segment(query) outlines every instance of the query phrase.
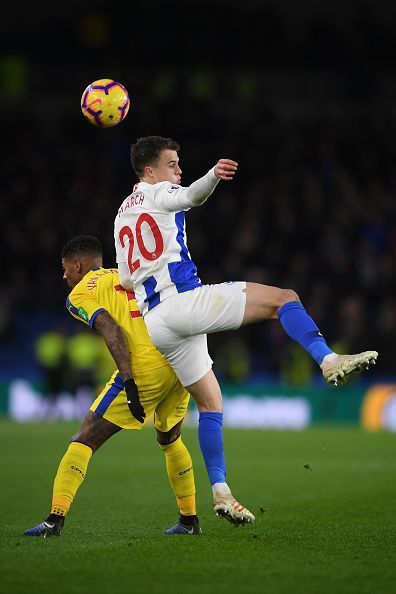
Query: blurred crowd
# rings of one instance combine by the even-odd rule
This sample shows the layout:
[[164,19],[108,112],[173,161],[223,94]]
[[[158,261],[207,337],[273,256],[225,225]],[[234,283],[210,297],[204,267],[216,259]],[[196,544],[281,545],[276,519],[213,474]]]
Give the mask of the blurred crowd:
[[[206,102],[195,116],[204,110],[205,130],[198,131],[199,123],[181,128],[180,121],[173,135],[171,126],[152,125],[149,114],[147,124],[139,122],[139,128],[146,133],[171,134],[180,141],[184,184],[188,184],[206,171],[223,155],[239,161],[239,174],[232,184],[222,184],[204,206],[193,210],[187,216],[189,247],[203,281],[208,283],[243,279],[295,289],[329,341],[345,352],[374,347],[381,352],[378,364],[379,372],[393,374],[392,345],[396,336],[396,300],[394,267],[396,256],[396,177],[394,168],[396,120],[389,115],[374,113],[361,116],[345,115],[286,120],[265,110],[252,118],[247,126],[233,119],[232,130],[223,127]],[[59,256],[62,243],[78,233],[96,234],[105,247],[105,266],[114,265],[113,222],[116,210],[136,180],[129,163],[129,144],[136,137],[133,112],[127,126],[116,135],[107,130],[86,129],[90,125],[82,120],[68,130],[62,119],[56,131],[20,126],[11,138],[12,149],[5,157],[8,179],[1,189],[0,209],[2,222],[0,248],[5,261],[11,264],[3,270],[0,328],[3,341],[12,338],[12,318],[19,311],[52,310],[64,307],[65,290]],[[248,346],[248,355],[241,353],[240,358],[245,361],[242,375],[259,370],[279,373],[290,344],[276,323],[268,323],[243,330],[239,336]],[[222,362],[221,371],[228,377],[230,335],[219,335],[212,339],[212,349]],[[213,140],[208,144],[208,129]],[[179,111],[179,119],[188,118]]]
[[[142,27],[149,22],[151,44],[144,43],[144,27],[131,36],[119,34],[129,25],[97,15],[80,14],[75,23],[47,19],[41,27],[46,48],[56,34],[59,55],[42,57],[42,44],[30,44],[30,29],[18,41],[25,49],[2,60],[4,106],[17,110],[18,118],[3,118],[7,145],[2,162],[5,174],[0,187],[1,251],[4,263],[0,293],[0,351],[21,338],[15,334],[15,321],[22,311],[27,329],[31,318],[44,313],[47,325],[63,309],[66,293],[60,263],[61,245],[79,233],[98,235],[104,246],[104,266],[114,266],[113,223],[116,210],[137,181],[129,162],[129,146],[138,136],[157,134],[178,139],[185,186],[206,172],[221,156],[238,160],[239,170],[234,183],[222,183],[206,204],[187,213],[188,244],[203,283],[243,279],[295,289],[330,344],[340,352],[374,349],[379,350],[378,375],[394,375],[393,347],[396,337],[396,293],[394,268],[396,257],[396,113],[396,89],[393,64],[395,38],[386,17],[370,18],[370,3],[365,3],[357,19],[345,4],[345,17],[303,19],[283,18],[275,2],[261,19],[262,2],[228,10],[220,38],[216,18],[206,19],[209,3],[193,3],[194,18],[185,26],[173,28],[174,14],[159,4],[135,6]],[[280,375],[286,383],[302,384],[311,381],[315,371],[309,358],[289,340],[276,321],[241,329],[240,333],[210,336],[210,349],[221,378],[238,382],[261,374]],[[84,120],[79,108],[80,95],[88,83],[105,75],[123,82],[131,94],[131,109],[124,123],[110,130],[96,129]],[[177,59],[163,48],[163,29],[180,37]],[[204,45],[187,44],[187,36],[199,40],[198,29],[203,22],[208,29]],[[241,21],[249,20],[249,44],[238,27]],[[210,8],[217,15],[224,14],[224,3],[216,2]],[[237,58],[231,64],[224,60],[231,45]]]
[[56,419],[60,418],[79,419],[83,418],[92,402],[104,385],[110,378],[115,369],[115,364],[102,338],[83,326],[71,334],[66,333],[64,327],[55,325],[38,335],[34,343],[34,357],[39,370],[38,380],[36,384],[36,391],[40,398],[36,401],[41,405],[36,407],[36,416],[40,418]]

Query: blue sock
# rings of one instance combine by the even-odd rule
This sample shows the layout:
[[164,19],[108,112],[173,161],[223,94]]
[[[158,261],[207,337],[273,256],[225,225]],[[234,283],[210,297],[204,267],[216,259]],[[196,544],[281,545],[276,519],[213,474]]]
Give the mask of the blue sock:
[[297,301],[285,303],[278,311],[278,317],[283,327],[289,336],[304,348],[319,365],[326,355],[332,353],[318,328],[301,303]]
[[224,453],[222,435],[222,429],[223,413],[217,412],[200,412],[199,419],[198,436],[202,454],[204,459],[207,471],[211,485],[217,482],[226,482],[226,470]]

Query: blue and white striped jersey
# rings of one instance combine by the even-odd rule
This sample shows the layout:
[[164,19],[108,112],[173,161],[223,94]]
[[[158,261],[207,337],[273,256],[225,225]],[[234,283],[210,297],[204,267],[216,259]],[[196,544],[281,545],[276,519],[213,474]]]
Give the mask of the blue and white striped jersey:
[[187,291],[201,286],[201,281],[197,274],[197,269],[188,251],[185,224],[185,212],[195,205],[202,204],[213,191],[218,181],[212,169],[208,174],[187,188],[167,182],[152,184],[140,182],[134,186],[132,194],[127,197],[122,204],[115,219],[114,231],[117,260],[121,282],[126,289],[133,289],[140,310],[143,315],[169,296]]

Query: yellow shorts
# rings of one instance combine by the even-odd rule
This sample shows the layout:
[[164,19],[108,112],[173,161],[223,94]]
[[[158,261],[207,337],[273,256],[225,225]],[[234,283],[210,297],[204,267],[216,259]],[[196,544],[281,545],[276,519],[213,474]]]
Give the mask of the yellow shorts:
[[[182,386],[170,365],[160,367],[160,368],[137,374],[134,378],[139,391],[139,396],[146,414],[146,421],[154,412],[154,425],[160,432],[167,432],[186,416],[190,395]],[[118,370],[116,370],[90,408],[93,412],[120,427],[126,429],[141,429],[143,425],[133,417],[127,404],[127,399],[122,380]]]

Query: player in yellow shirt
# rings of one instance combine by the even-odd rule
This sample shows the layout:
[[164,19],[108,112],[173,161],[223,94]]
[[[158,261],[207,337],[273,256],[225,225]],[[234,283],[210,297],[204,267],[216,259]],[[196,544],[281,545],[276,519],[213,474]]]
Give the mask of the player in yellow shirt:
[[189,395],[162,354],[155,348],[150,339],[133,294],[126,291],[120,286],[117,269],[102,269],[102,248],[97,238],[90,236],[79,236],[66,243],[62,250],[62,263],[64,271],[64,278],[72,289],[67,300],[67,308],[72,315],[100,333],[116,363],[118,368],[92,405],[79,431],[72,439],[67,451],[61,461],[54,482],[51,513],[44,521],[23,534],[30,536],[43,536],[60,535],[66,517],[77,491],[84,479],[92,454],[113,435],[123,429],[140,429],[153,413],[158,442],[165,455],[167,473],[176,498],[180,514],[178,522],[164,533],[171,534],[200,534],[201,530],[196,512],[195,484],[191,457],[180,436],[181,425],[187,411]]

